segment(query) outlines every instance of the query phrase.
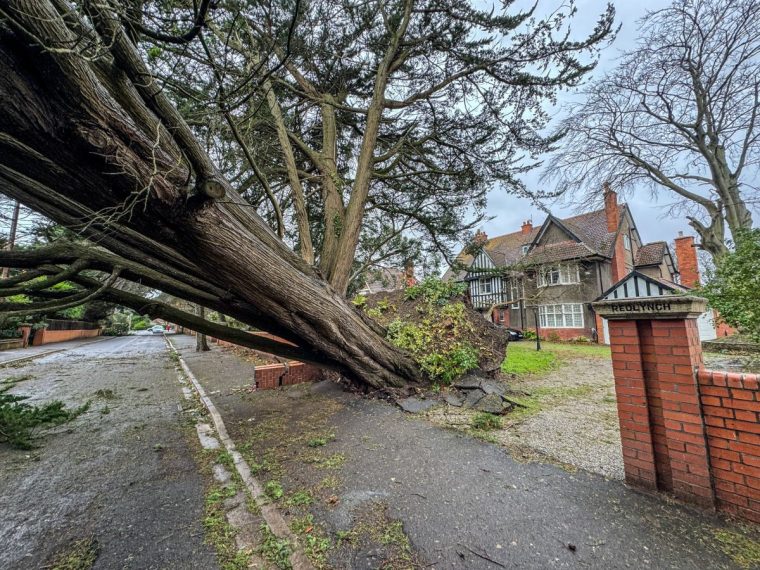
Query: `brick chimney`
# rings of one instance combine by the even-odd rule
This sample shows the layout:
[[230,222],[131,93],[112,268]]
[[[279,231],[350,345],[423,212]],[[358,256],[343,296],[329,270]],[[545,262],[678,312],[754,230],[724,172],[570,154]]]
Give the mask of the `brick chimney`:
[[476,247],[483,247],[488,241],[488,237],[486,233],[479,229],[475,234],[473,240],[473,245]]
[[606,182],[603,184],[604,196],[604,206],[607,224],[607,230],[611,233],[617,231],[619,224],[619,211],[617,199],[617,193],[611,189],[610,184]]
[[527,220],[522,223],[521,230],[522,235],[527,235],[531,233],[533,228],[532,224],[532,220]]
[[688,287],[698,287],[700,284],[700,277],[696,247],[693,236],[685,236],[679,230],[679,235],[675,239],[675,251],[680,277],[680,283]]

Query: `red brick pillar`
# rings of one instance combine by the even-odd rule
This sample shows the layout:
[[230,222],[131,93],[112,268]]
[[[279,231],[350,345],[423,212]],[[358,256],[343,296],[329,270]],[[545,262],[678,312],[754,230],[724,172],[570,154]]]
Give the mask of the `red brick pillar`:
[[715,506],[715,493],[710,474],[710,466],[704,418],[702,413],[696,371],[703,367],[696,317],[704,310],[704,300],[692,297],[647,299],[624,299],[600,302],[595,308],[603,317],[608,318],[626,481],[633,486],[666,491],[688,502],[710,507]]
[[18,328],[21,333],[22,346],[24,348],[28,347],[29,343],[29,338],[31,334],[32,325],[28,324],[20,324]]

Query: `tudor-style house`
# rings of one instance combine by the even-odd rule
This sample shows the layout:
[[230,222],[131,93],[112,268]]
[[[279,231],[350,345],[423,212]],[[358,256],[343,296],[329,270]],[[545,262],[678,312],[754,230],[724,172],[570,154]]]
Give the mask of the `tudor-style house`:
[[[603,341],[603,323],[595,315],[590,304],[617,282],[634,270],[665,283],[679,282],[678,268],[666,242],[643,243],[628,205],[618,203],[616,193],[606,187],[603,209],[563,219],[550,215],[537,227],[526,221],[519,231],[489,239],[482,231],[477,234],[473,244],[459,255],[457,261],[467,270],[449,270],[443,278],[467,282],[473,306],[498,324],[519,329],[535,329],[537,317],[543,337],[555,333],[561,339],[589,338]],[[696,269],[696,254],[692,246],[687,253],[693,256]],[[685,237],[675,240],[693,240]]]

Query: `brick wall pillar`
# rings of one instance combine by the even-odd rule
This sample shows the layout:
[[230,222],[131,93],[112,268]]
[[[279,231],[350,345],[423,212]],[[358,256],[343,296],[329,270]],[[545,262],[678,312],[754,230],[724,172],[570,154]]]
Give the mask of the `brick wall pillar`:
[[703,367],[696,317],[704,308],[704,300],[686,297],[679,300],[672,298],[658,302],[625,299],[599,302],[595,308],[600,315],[608,318],[626,481],[633,486],[666,491],[686,501],[711,508],[715,507],[715,492],[711,478],[705,424],[701,408],[699,389],[695,372]]

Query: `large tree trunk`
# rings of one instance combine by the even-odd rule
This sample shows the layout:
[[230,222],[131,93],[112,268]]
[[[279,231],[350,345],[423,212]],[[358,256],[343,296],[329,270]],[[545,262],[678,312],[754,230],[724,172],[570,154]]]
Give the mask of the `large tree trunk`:
[[[199,331],[196,331],[196,352],[202,352],[211,351],[207,341],[207,335]],[[205,319],[205,308],[199,304],[196,309],[197,315],[200,319]]]
[[[6,250],[13,250],[15,243],[18,224],[20,213],[20,203],[16,199],[11,219],[8,241],[5,247]],[[9,275],[9,268],[4,266],[0,272],[0,279],[7,279]]]
[[[13,15],[12,29],[0,28],[0,191],[59,222],[83,233],[117,254],[186,283],[209,296],[220,311],[323,355],[325,362],[370,386],[400,385],[422,379],[416,364],[385,341],[381,330],[357,311],[275,236],[263,221],[197,152],[198,146],[148,75],[120,27],[108,40],[114,63],[103,56],[93,64],[67,48],[78,45],[75,22],[66,24],[49,1],[0,0],[2,11]],[[191,179],[187,162],[192,164],[196,193],[188,192],[187,185]]]

